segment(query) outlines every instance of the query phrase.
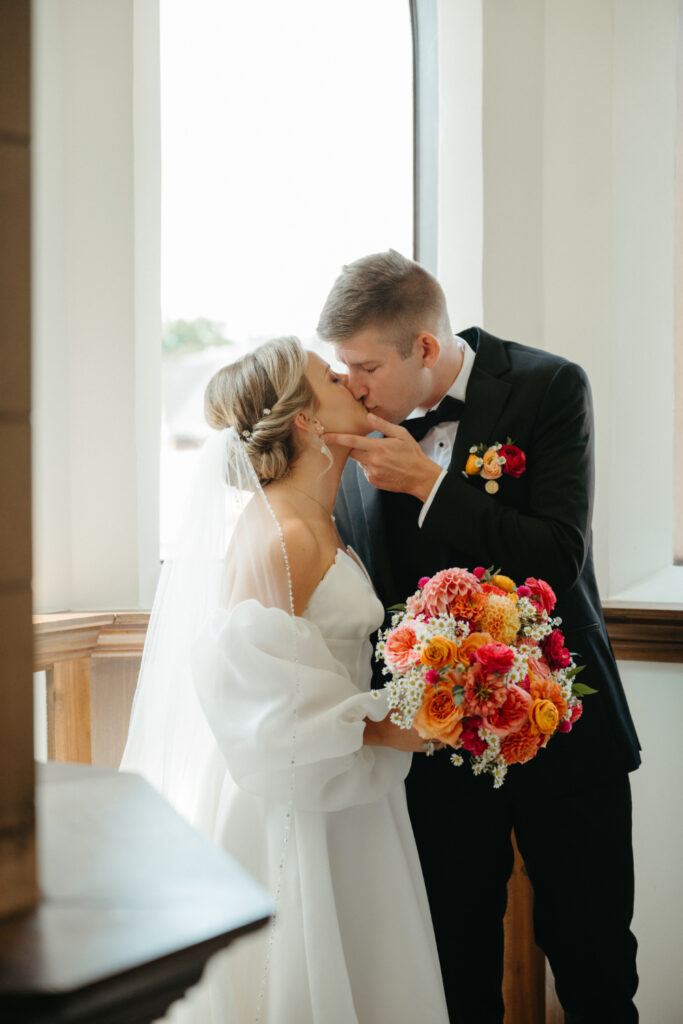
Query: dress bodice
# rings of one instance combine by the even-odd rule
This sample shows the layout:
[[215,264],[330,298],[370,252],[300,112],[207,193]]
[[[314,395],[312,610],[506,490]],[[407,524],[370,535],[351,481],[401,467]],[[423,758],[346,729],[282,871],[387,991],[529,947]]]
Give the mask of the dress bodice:
[[369,638],[382,624],[384,617],[384,610],[364,569],[353,553],[339,548],[334,561],[317,586],[302,616],[317,626],[334,658],[342,663],[360,690],[369,690],[372,673],[372,645]]

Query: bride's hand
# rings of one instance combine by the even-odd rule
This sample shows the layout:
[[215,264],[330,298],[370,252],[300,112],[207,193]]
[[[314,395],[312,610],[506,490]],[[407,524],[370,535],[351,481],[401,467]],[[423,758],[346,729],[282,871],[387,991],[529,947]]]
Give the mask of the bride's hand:
[[[387,746],[398,750],[416,753],[425,751],[425,741],[415,728],[403,729],[391,722],[390,717],[386,718],[378,722],[366,719],[366,725],[364,737],[364,744],[369,745]],[[443,744],[434,740],[433,750],[441,749]]]

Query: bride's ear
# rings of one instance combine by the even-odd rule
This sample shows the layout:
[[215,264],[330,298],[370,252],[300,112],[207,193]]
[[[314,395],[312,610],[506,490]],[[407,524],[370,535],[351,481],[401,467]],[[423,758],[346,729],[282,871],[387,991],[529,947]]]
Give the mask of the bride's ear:
[[293,424],[301,430],[308,432],[314,430],[312,417],[308,414],[304,412],[298,412],[293,419]]

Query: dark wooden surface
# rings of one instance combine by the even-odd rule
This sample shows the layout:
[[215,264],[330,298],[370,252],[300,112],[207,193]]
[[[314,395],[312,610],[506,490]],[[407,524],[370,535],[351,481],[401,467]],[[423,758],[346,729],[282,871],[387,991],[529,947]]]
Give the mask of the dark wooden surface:
[[683,663],[683,608],[656,609],[646,608],[604,607],[604,612],[607,629],[617,660],[630,660],[671,663]]
[[153,1020],[200,977],[207,959],[233,939],[265,922],[272,909],[267,895],[237,864],[191,829],[154,790],[139,777],[104,769],[50,763],[39,770],[38,801],[41,901],[34,911],[0,922],[0,1020],[5,1024],[71,1021],[104,1024],[142,1024]]

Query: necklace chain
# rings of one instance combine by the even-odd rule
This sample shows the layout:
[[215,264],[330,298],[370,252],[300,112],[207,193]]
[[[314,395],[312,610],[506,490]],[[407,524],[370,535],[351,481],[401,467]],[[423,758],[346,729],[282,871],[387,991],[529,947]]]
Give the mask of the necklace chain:
[[335,520],[333,514],[329,512],[327,508],[316,498],[312,495],[290,483],[289,482],[289,487],[294,490],[309,498],[318,504],[324,511],[329,518],[334,522]]

